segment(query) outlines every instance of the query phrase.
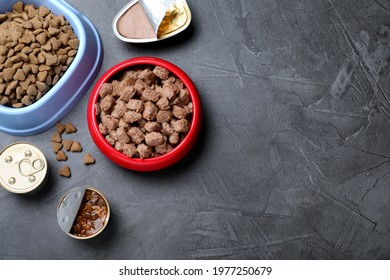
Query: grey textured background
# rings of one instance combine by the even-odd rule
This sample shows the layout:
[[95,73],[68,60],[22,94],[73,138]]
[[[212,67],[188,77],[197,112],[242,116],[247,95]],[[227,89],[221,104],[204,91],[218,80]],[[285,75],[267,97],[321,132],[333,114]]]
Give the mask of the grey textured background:
[[[188,1],[193,14],[192,24],[187,31],[172,39],[150,45],[132,45],[118,41],[111,29],[112,19],[128,0],[68,0],[72,5],[87,16],[95,25],[104,41],[105,57],[99,76],[111,66],[128,58],[144,55],[156,56],[177,64],[192,78],[199,90],[203,104],[205,120],[201,137],[192,152],[177,165],[159,172],[139,173],[117,167],[101,154],[92,141],[87,128],[86,111],[89,92],[63,121],[75,123],[79,130],[77,134],[85,150],[91,152],[97,159],[96,165],[85,167],[81,162],[83,154],[71,154],[69,160],[73,173],[70,179],[61,178],[56,172],[60,166],[50,148],[50,137],[54,129],[32,137],[14,137],[0,133],[1,146],[20,140],[30,141],[44,150],[52,167],[52,176],[46,187],[38,193],[30,196],[17,196],[0,189],[0,259],[390,259],[390,69],[390,0],[248,0],[234,1],[212,0]],[[56,219],[56,207],[62,195],[70,188],[81,185],[91,185],[101,190],[111,202],[112,218],[105,232],[98,238],[88,241],[73,240],[61,232]]]

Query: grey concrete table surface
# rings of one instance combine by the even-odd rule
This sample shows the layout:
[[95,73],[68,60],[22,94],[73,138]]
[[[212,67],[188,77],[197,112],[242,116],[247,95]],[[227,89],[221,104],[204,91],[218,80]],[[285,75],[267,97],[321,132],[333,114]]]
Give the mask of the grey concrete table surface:
[[[179,66],[193,79],[201,95],[205,117],[202,133],[193,151],[175,166],[154,173],[139,173],[120,168],[104,157],[94,144],[87,129],[86,107],[90,91],[63,121],[75,123],[79,130],[77,135],[85,150],[93,154],[98,162],[92,166],[84,166],[81,162],[84,154],[71,154],[67,163],[72,167],[72,178],[61,178],[57,171],[63,164],[56,161],[50,147],[50,137],[54,129],[32,137],[15,137],[0,133],[1,147],[22,139],[36,144],[45,152],[51,165],[52,174],[46,187],[35,195],[19,196],[0,189],[0,259],[386,259],[390,258],[390,71],[390,2],[386,0],[301,0],[248,0],[234,1],[212,0],[188,0],[193,16],[191,27],[179,36],[159,43],[144,45],[125,44],[117,39],[111,29],[111,22],[118,11],[126,4],[127,0],[67,0],[70,4],[88,17],[96,26],[104,42],[104,61],[99,76],[111,66],[128,58],[147,55],[163,58]],[[87,241],[73,240],[61,232],[56,219],[56,207],[63,194],[72,187],[89,185],[101,190],[111,203],[112,217],[106,230],[98,238]]]

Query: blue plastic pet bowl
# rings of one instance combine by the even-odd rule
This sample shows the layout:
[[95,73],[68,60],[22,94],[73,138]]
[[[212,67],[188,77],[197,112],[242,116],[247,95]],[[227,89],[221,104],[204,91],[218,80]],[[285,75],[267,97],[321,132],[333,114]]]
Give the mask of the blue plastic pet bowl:
[[[103,49],[101,40],[97,31],[91,22],[83,15],[63,0],[24,0],[23,4],[32,4],[36,7],[43,5],[49,9],[56,15],[63,15],[72,27],[80,42],[78,51],[71,65],[60,79],[41,99],[30,105],[22,108],[14,108],[0,105],[0,131],[11,135],[22,136],[34,135],[49,129],[70,112],[73,107],[78,103],[93,81],[101,68],[103,56]],[[12,6],[19,0],[0,0],[0,13],[4,13],[8,11],[12,11]]]

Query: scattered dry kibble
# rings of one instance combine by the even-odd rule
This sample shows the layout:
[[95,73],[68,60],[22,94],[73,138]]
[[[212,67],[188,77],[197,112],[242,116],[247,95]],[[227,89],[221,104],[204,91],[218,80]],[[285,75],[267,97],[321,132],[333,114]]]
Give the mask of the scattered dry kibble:
[[60,133],[56,131],[51,137],[51,142],[55,142],[60,143],[62,142],[62,138]]
[[62,141],[63,146],[66,151],[70,151],[71,149],[72,143],[73,145],[73,140],[65,139]]
[[58,123],[55,125],[58,133],[61,134],[65,131],[66,127],[66,125],[59,122],[60,123]]
[[82,150],[83,150],[81,145],[79,141],[73,141],[73,142],[70,149],[71,152],[82,152]]
[[61,150],[57,153],[56,158],[56,160],[59,161],[66,161],[68,158],[65,152]]
[[67,165],[63,167],[59,170],[59,172],[60,176],[67,177],[67,178],[71,177],[71,171],[69,166]]
[[87,165],[93,164],[95,163],[95,159],[90,153],[86,153],[86,154],[83,160],[83,163]]
[[165,68],[158,66],[152,68],[147,66],[143,68],[124,71],[120,77],[102,85],[99,93],[100,99],[95,105],[96,113],[100,132],[114,148],[129,157],[140,158],[147,158],[159,156],[169,152],[181,142],[190,129],[192,117],[193,106],[188,89],[184,85],[182,81],[174,76]]
[[70,122],[66,124],[65,133],[68,134],[74,133],[78,131],[77,130],[76,126],[75,126],[71,123]]
[[79,45],[79,41],[68,21],[61,15],[54,15],[49,9],[44,6],[37,8],[31,4],[25,4],[20,1],[13,5],[13,11],[7,12],[0,15],[0,104],[19,108],[30,105],[37,101],[53,86],[58,82],[72,62],[77,52]]
[[[76,152],[78,153],[83,151],[83,149],[80,142],[76,140],[68,139],[62,139],[61,134],[65,132],[68,134],[77,132],[77,127],[69,122],[67,124],[57,123],[55,126],[57,131],[53,133],[50,139],[53,152],[56,154],[56,161],[65,161],[68,159],[68,155],[61,149],[63,148],[67,151]],[[86,165],[95,164],[95,159],[90,153],[86,153],[83,159],[83,163]],[[70,171],[70,167],[67,165],[60,169],[59,174],[64,177],[70,177],[71,175]]]
[[55,142],[51,142],[52,149],[55,154],[56,154],[61,150],[63,145],[60,143]]

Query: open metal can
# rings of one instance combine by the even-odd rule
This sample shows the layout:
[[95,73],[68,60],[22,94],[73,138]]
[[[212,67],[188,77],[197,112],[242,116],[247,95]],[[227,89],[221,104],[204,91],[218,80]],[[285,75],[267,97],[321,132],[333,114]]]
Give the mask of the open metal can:
[[114,19],[112,25],[114,33],[121,41],[132,43],[146,43],[158,41],[166,39],[178,34],[186,29],[190,24],[192,16],[191,11],[186,0],[132,0],[120,10]]
[[100,234],[105,228],[109,220],[110,214],[110,207],[108,202],[102,193],[95,189],[90,187],[77,187],[67,192],[62,198],[57,208],[57,218],[61,229],[70,237],[83,240],[92,238]]
[[47,180],[49,171],[47,159],[41,150],[33,144],[25,142],[18,142],[10,145],[3,149],[0,153],[0,185],[5,189],[13,193],[22,194],[29,193],[44,185]]

